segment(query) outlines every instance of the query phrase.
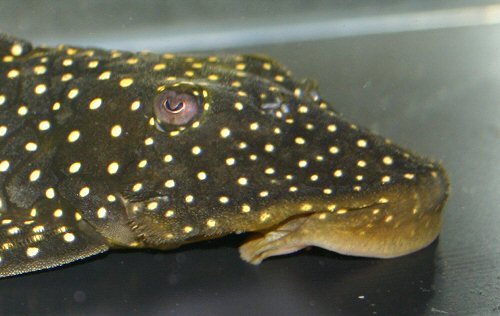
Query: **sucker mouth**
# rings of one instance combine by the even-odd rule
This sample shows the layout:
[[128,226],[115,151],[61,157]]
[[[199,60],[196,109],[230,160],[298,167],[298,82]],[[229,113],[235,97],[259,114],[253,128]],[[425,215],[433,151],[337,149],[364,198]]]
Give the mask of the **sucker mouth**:
[[441,227],[442,209],[447,198],[449,189],[447,178],[442,168],[438,167],[412,187],[393,188],[384,192],[382,197],[377,194],[370,199],[378,198],[378,201],[359,206],[353,206],[363,202],[359,201],[349,205],[349,201],[339,202],[339,207],[329,211],[311,209],[309,213],[299,214],[288,218],[276,225],[257,233],[240,248],[241,258],[253,264],[258,264],[263,260],[269,257],[294,252],[309,246],[316,246],[342,254],[367,257],[388,258],[401,256],[418,250],[426,246],[436,239]]

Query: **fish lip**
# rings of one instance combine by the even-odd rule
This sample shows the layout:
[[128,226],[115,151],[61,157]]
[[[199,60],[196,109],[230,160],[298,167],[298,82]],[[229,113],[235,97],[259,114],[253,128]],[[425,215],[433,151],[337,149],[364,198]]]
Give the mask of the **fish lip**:
[[[307,246],[316,246],[346,255],[381,258],[392,258],[410,254],[427,246],[435,240],[440,233],[442,220],[442,211],[449,194],[449,182],[445,170],[440,164],[425,164],[426,169],[422,169],[417,178],[411,183],[402,182],[378,191],[371,192],[364,198],[373,201],[358,208],[340,209],[330,212],[323,210],[318,212],[312,208],[307,213],[298,213],[273,226],[263,230],[264,234],[257,234],[240,248],[240,254],[243,259],[254,264],[258,264],[264,259],[271,256],[293,252],[302,249]],[[345,202],[352,206],[360,200],[349,200]],[[374,202],[379,196],[385,196],[384,201]]]

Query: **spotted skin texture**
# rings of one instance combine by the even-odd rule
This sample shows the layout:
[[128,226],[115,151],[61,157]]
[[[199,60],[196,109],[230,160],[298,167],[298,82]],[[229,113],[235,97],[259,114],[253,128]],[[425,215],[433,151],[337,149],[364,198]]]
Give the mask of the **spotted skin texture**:
[[[54,48],[35,47],[23,40],[2,35],[0,42],[0,276],[4,277],[57,266],[115,248],[141,248],[172,249],[187,243],[221,237],[232,233],[255,232],[240,249],[242,259],[255,264],[270,256],[293,252],[311,245],[350,255],[387,258],[403,255],[423,248],[437,237],[441,225],[441,210],[447,196],[448,184],[444,171],[437,163],[419,157],[343,119],[317,94],[315,82],[308,80],[298,81],[283,67],[268,57],[239,55],[225,56],[185,56],[168,54],[136,53],[61,46]],[[200,112],[186,123],[178,124],[165,123],[155,116],[154,106],[158,96],[166,91],[173,95],[189,94]]]

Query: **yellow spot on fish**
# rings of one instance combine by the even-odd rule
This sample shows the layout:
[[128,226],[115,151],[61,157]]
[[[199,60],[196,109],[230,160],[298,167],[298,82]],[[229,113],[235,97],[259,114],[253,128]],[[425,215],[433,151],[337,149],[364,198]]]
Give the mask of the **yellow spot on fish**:
[[415,175],[411,173],[408,173],[404,174],[404,176],[405,178],[410,180],[414,178],[415,176]]
[[158,208],[158,202],[153,201],[153,202],[148,203],[147,208],[149,210],[154,210]]
[[330,132],[334,132],[338,129],[337,128],[335,124],[331,124],[327,126],[327,130]]
[[40,75],[45,74],[47,70],[46,66],[42,65],[38,65],[33,68],[34,73],[38,75]]
[[98,76],[98,80],[106,80],[110,79],[111,76],[111,72],[110,71],[106,71],[102,73]]
[[107,209],[103,207],[100,207],[97,212],[97,217],[101,219],[102,219],[107,217]]
[[266,152],[273,152],[275,148],[274,149],[274,145],[270,144],[266,144],[264,148]]
[[5,250],[7,250],[13,247],[13,244],[8,242],[7,243],[3,243],[2,245],[2,249]]
[[146,167],[148,162],[146,161],[148,160],[141,160],[138,164],[138,168],[142,168]]
[[394,162],[393,161],[392,157],[389,156],[385,156],[383,159],[383,163],[387,165],[390,165]]
[[71,164],[68,170],[71,173],[76,173],[80,170],[81,166],[81,163],[80,162],[76,162]]
[[228,157],[225,161],[228,166],[231,166],[235,164],[235,159],[231,157],[229,159]]
[[35,91],[36,94],[42,94],[46,92],[47,90],[47,88],[45,84],[40,84],[36,86],[34,91]]
[[303,114],[308,113],[308,107],[303,105],[302,105],[298,108],[298,112]]
[[160,71],[165,69],[166,68],[166,64],[162,63],[158,64],[156,64],[153,68],[154,71]]
[[250,129],[253,130],[258,130],[259,128],[259,124],[256,122],[254,122],[250,124]]
[[237,181],[239,185],[240,185],[244,186],[248,184],[248,179],[244,177],[240,177]]
[[122,127],[119,125],[114,125],[111,130],[110,132],[111,136],[117,138],[115,137],[119,137],[122,133]]
[[102,99],[100,98],[96,98],[92,100],[89,104],[89,109],[94,110],[98,109],[102,104]]
[[121,80],[120,81],[120,86],[124,88],[128,87],[132,85],[134,81],[132,78],[125,78]]
[[26,151],[30,151],[31,152],[36,151],[38,147],[36,143],[32,142],[27,142],[29,143],[26,143],[25,147]]
[[68,55],[72,55],[76,54],[78,50],[74,48],[68,48],[66,52]]
[[269,213],[265,212],[261,214],[260,217],[260,221],[263,222],[269,219],[272,216]]
[[23,105],[19,107],[17,113],[19,114],[17,115],[24,116],[28,113],[28,108],[25,106]]
[[202,151],[202,149],[198,146],[194,146],[192,149],[192,154],[195,155],[199,155]]
[[277,82],[282,82],[284,81],[284,77],[281,75],[277,75],[276,74],[275,79]]
[[300,209],[302,210],[300,211],[308,211],[312,210],[313,206],[310,204],[306,203],[302,205]]
[[390,176],[383,176],[381,180],[382,183],[384,184],[390,182],[391,178]]
[[15,43],[17,44],[12,45],[11,50],[11,54],[14,56],[19,56],[23,53],[23,49],[22,45]]
[[332,154],[336,154],[340,151],[339,150],[337,146],[332,146],[329,148],[329,152]]
[[165,161],[163,162],[167,162],[167,163],[172,161],[173,160],[173,156],[169,154],[168,154],[166,155],[165,155],[163,160]]
[[36,181],[40,178],[41,173],[42,172],[38,169],[35,170],[30,173],[29,179],[31,182],[35,182]]
[[68,93],[68,95],[67,95],[69,99],[74,99],[77,95],[78,97],[79,91],[77,88],[73,88],[75,89],[71,89]]
[[141,105],[141,102],[137,100],[133,102],[132,103],[130,107],[131,111],[135,111],[139,109]]
[[363,139],[359,139],[357,142],[357,146],[360,147],[365,148],[367,145],[367,141]]
[[225,204],[229,202],[229,198],[225,196],[221,196],[219,199],[219,202],[223,204]]
[[63,66],[67,67],[72,65],[73,64],[73,60],[71,59],[64,59],[62,63]]
[[53,216],[57,218],[59,218],[63,215],[63,211],[61,209],[57,209],[53,212]]
[[45,194],[48,199],[53,199],[55,196],[55,190],[52,188],[48,188],[45,193]]
[[295,139],[295,143],[301,145],[305,144],[305,142],[306,142],[304,138],[300,137],[296,137]]
[[10,70],[7,74],[7,77],[11,79],[18,77],[20,73],[17,69],[12,69],[14,70]]
[[37,256],[39,252],[39,248],[35,247],[28,247],[26,250],[26,255],[29,257],[33,257]]
[[384,197],[380,197],[382,198],[379,198],[378,202],[381,203],[387,203],[390,201],[386,198]]
[[80,197],[84,197],[88,196],[89,192],[90,194],[90,189],[87,187],[83,187],[79,192]]
[[8,234],[13,235],[15,235],[21,232],[21,230],[17,227],[12,227],[8,229]]
[[69,243],[74,242],[76,238],[74,234],[72,233],[65,233],[63,236],[64,241]]
[[172,188],[175,187],[175,181],[172,179],[168,180],[164,183],[164,186],[168,188]]
[[146,138],[144,142],[146,146],[149,146],[153,144],[154,143],[154,139],[151,137],[147,137],[149,138]]
[[71,132],[70,133],[67,138],[68,142],[73,143],[71,142],[75,142],[79,139],[80,135],[80,132],[77,130],[75,130]]
[[130,58],[126,60],[127,64],[133,65],[138,63],[139,59],[138,61],[138,58]]
[[72,79],[73,79],[73,75],[70,73],[65,73],[67,74],[63,74],[61,77],[61,81],[66,82]]
[[266,174],[273,174],[275,173],[275,169],[273,168],[266,168],[265,171]]
[[44,131],[48,130],[49,128],[50,130],[51,125],[49,121],[45,120],[44,120],[40,122],[38,126],[39,130]]
[[222,138],[226,138],[230,136],[231,132],[228,128],[223,128],[222,130],[221,128],[220,135]]
[[335,170],[333,174],[334,174],[335,177],[341,177],[343,174],[342,170],[338,169],[339,170]]
[[113,174],[112,175],[117,173],[119,169],[119,163],[117,162],[113,162],[108,165],[107,170],[109,174]]

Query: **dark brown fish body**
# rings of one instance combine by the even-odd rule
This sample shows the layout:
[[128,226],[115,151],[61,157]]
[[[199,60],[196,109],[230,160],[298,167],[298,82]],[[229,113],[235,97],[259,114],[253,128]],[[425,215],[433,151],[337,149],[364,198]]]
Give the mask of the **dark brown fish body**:
[[183,56],[120,52],[66,47],[36,48],[19,39],[1,36],[0,44],[0,277],[53,267],[117,247],[132,247],[168,249],[192,242],[242,232],[259,232],[239,249],[243,259],[256,264],[268,256],[289,253],[311,244],[352,256],[394,257],[415,251],[431,243],[439,233],[442,207],[446,199],[448,184],[443,170],[433,162],[418,157],[342,119],[318,95],[310,81],[297,82],[284,68],[268,58],[252,56]]

